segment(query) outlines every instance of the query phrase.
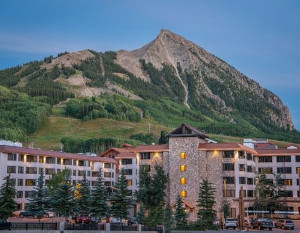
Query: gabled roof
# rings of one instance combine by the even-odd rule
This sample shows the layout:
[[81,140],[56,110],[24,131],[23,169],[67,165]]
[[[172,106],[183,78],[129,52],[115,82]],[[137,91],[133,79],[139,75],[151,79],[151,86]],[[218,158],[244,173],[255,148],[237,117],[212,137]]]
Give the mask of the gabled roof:
[[300,149],[264,149],[262,150],[256,150],[259,156],[271,156],[275,155],[273,156],[279,155],[277,156],[292,155],[300,155]]
[[116,159],[93,156],[90,156],[77,154],[54,151],[36,149],[23,147],[8,146],[4,145],[0,145],[0,152],[6,153],[27,154],[35,156],[40,156],[38,155],[49,157],[54,157],[59,158],[70,159],[85,160],[98,162],[113,163],[117,163]]
[[115,159],[130,158],[136,158],[136,154],[132,152],[123,152],[119,153],[118,155],[116,155]]
[[131,148],[119,148],[113,147],[109,149],[100,154],[99,157],[103,157],[104,156],[108,153],[114,151],[118,153],[127,152],[129,152],[133,149]]
[[187,124],[184,124],[184,122],[181,126],[174,130],[170,133],[169,132],[168,137],[199,137],[203,139],[208,138],[204,133],[193,127]]
[[251,153],[255,155],[257,155],[257,152],[253,149],[249,147],[242,145],[238,143],[199,143],[198,149],[201,150],[205,151],[220,150],[224,151],[228,150],[245,151]]
[[169,151],[169,145],[167,144],[164,144],[160,145],[143,145],[137,146],[137,147],[133,149],[133,151],[138,153],[139,152],[156,152]]

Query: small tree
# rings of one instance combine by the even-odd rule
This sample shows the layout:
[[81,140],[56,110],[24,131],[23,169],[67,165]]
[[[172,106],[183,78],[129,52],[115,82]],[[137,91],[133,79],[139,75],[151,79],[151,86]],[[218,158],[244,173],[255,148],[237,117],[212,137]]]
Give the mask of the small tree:
[[200,188],[198,200],[197,199],[198,204],[197,205],[199,208],[197,215],[198,220],[202,226],[206,229],[211,229],[213,225],[214,218],[216,214],[216,212],[213,208],[215,204],[215,200],[214,193],[215,191],[210,182],[206,179],[204,179],[200,184]]
[[111,205],[111,214],[115,217],[121,221],[121,219],[127,219],[129,214],[128,212],[130,207],[131,207],[131,199],[128,195],[129,193],[127,181],[123,170],[121,170],[121,173],[117,180],[115,185],[115,189],[110,199]]
[[34,189],[33,194],[33,198],[31,199],[29,199],[29,203],[27,209],[35,214],[40,219],[50,208],[50,198],[47,190],[44,184],[44,175],[43,171],[42,171],[37,181],[37,185]]
[[90,193],[91,195],[90,189],[89,182],[86,177],[86,172],[83,173],[83,178],[80,182],[75,191],[75,192],[76,212],[80,214],[88,214],[90,211],[90,206],[91,198]]
[[69,172],[68,174],[67,172],[64,183],[60,184],[59,184],[52,197],[50,198],[52,198],[51,202],[53,207],[53,210],[61,216],[67,217],[71,215],[74,211],[75,206],[74,195],[74,189],[71,183],[70,176]]
[[175,217],[176,229],[178,230],[182,230],[186,229],[187,225],[187,213],[185,211],[183,207],[183,203],[180,195],[177,196],[176,206]]
[[102,218],[107,216],[108,214],[108,210],[109,210],[108,206],[106,202],[107,196],[107,192],[106,188],[103,183],[104,183],[102,172],[101,168],[98,173],[96,184],[93,190],[92,189],[91,200],[91,212],[92,216]]
[[159,140],[159,144],[168,144],[169,143],[168,136],[167,138],[168,133],[167,132],[163,130],[163,132],[162,130],[160,136]]
[[145,209],[145,208],[142,204],[140,207],[140,210],[137,214],[137,221],[138,223],[143,225],[146,224]]
[[224,213],[224,217],[225,219],[230,216],[230,203],[226,200],[225,199],[222,203],[221,211]]
[[165,233],[170,233],[173,227],[174,223],[173,212],[169,202],[168,202],[165,208],[165,217],[164,221]]
[[17,204],[14,199],[16,192],[15,188],[13,185],[11,180],[10,179],[10,173],[8,176],[4,178],[5,181],[3,185],[1,186],[0,191],[0,218],[5,219],[5,220],[9,217],[13,216],[13,212],[17,209]]

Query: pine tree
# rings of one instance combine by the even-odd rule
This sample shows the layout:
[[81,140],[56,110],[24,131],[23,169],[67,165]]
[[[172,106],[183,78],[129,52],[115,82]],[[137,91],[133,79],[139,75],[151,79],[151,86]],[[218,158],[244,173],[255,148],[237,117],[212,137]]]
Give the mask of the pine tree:
[[169,134],[167,132],[163,130],[163,132],[162,130],[160,136],[159,140],[159,144],[168,144],[169,140],[167,135]]
[[165,233],[170,233],[172,229],[174,224],[173,213],[172,209],[169,203],[170,202],[168,202],[165,209],[164,224],[165,229]]
[[44,175],[43,171],[42,171],[37,181],[37,185],[34,189],[33,194],[33,198],[31,199],[29,199],[28,210],[34,213],[39,218],[41,218],[50,208],[50,200],[48,192],[44,184]]
[[117,180],[115,185],[115,189],[110,199],[111,205],[111,213],[113,216],[121,221],[123,219],[127,219],[129,214],[128,212],[130,207],[131,207],[131,199],[128,195],[129,193],[127,181],[123,170],[121,170],[121,173]]
[[82,214],[88,214],[90,211],[90,204],[91,198],[90,194],[91,194],[89,183],[89,182],[86,177],[86,172],[83,173],[83,178],[80,182],[75,191],[76,210],[77,213]]
[[5,182],[1,187],[0,190],[0,218],[5,219],[5,220],[9,217],[13,216],[13,212],[17,209],[17,204],[14,199],[16,192],[15,188],[13,185],[11,180],[10,179],[10,173],[8,176],[4,178]]
[[140,224],[144,225],[146,224],[145,209],[144,205],[141,205],[140,208],[140,210],[137,214],[137,222]]
[[176,206],[175,217],[176,229],[178,230],[182,230],[186,229],[187,225],[187,214],[184,209],[183,207],[183,203],[181,198],[179,194],[177,197]]
[[108,210],[109,210],[108,206],[106,202],[107,196],[107,192],[105,187],[103,183],[104,183],[103,175],[102,174],[102,170],[100,169],[98,173],[96,184],[95,188],[92,190],[91,201],[91,212],[92,216],[96,217],[101,218],[108,216]]
[[206,229],[208,229],[212,228],[214,219],[216,214],[216,212],[213,208],[215,204],[215,199],[214,195],[215,191],[210,182],[206,179],[204,179],[200,184],[200,188],[198,200],[197,199],[198,204],[197,205],[199,208],[197,215],[198,220],[202,226]]
[[74,195],[74,189],[71,183],[70,174],[67,174],[65,178],[65,179],[64,183],[58,185],[57,189],[55,190],[54,195],[50,198],[52,198],[51,202],[53,207],[53,210],[61,216],[67,217],[71,215],[74,211],[75,206]]

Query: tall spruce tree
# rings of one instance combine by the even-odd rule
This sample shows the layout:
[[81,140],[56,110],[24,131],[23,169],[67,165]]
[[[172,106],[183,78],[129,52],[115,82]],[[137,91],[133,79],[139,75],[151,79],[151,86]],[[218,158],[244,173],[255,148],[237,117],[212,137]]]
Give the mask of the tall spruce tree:
[[16,194],[16,191],[10,178],[10,173],[8,176],[4,178],[5,181],[3,185],[1,186],[0,191],[0,218],[5,219],[5,220],[9,217],[13,216],[13,212],[17,209],[17,204],[14,199]]
[[91,193],[90,189],[89,182],[86,177],[86,171],[84,171],[83,175],[83,179],[79,182],[75,192],[76,212],[79,214],[89,214],[91,205],[90,206],[91,198]]
[[101,168],[98,173],[96,184],[93,190],[92,189],[91,202],[91,212],[92,216],[100,218],[106,217],[108,216],[109,208],[106,201],[107,201],[107,193],[106,188],[104,185],[104,181],[102,173],[102,172]]
[[111,212],[112,216],[113,216],[121,221],[123,219],[127,219],[129,214],[129,209],[131,206],[132,199],[129,196],[128,184],[123,170],[121,170],[121,173],[118,178],[116,182],[114,191],[110,198],[111,208]]
[[141,204],[139,212],[137,214],[137,222],[140,224],[145,225],[146,223],[146,219],[145,214],[146,210],[143,204],[142,206]]
[[38,217],[39,219],[46,214],[47,210],[48,212],[50,208],[50,199],[49,194],[44,184],[44,172],[42,171],[37,181],[37,186],[34,188],[33,193],[33,198],[31,199],[29,199],[29,203],[27,207],[28,210],[34,213],[34,215]]
[[183,207],[183,203],[180,195],[177,196],[176,206],[175,217],[176,229],[178,230],[182,230],[186,229],[187,225],[187,213],[185,211]]
[[199,208],[197,215],[198,220],[201,225],[206,229],[210,229],[213,227],[213,223],[216,212],[213,208],[215,204],[215,199],[214,195],[215,191],[210,182],[206,179],[204,179],[200,184],[200,188],[198,200],[197,199],[198,204],[197,205]]
[[53,209],[53,210],[61,216],[67,217],[71,215],[74,211],[75,207],[74,194],[74,188],[71,183],[70,174],[71,173],[66,173],[66,176],[64,182],[59,184],[54,193],[51,197],[51,201]]
[[164,224],[163,224],[165,229],[165,233],[170,233],[173,227],[174,223],[174,221],[173,212],[169,202],[168,202],[165,208]]

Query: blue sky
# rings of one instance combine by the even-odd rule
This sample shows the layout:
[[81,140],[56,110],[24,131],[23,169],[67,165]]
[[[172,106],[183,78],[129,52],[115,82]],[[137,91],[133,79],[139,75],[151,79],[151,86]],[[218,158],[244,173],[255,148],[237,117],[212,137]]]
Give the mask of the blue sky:
[[229,63],[249,77],[257,81],[263,86],[281,97],[285,104],[290,108],[294,122],[299,130],[300,128],[300,1],[296,0],[283,1],[273,0],[253,0],[249,1],[231,0],[153,0],[149,1],[143,0],[84,0],[80,1],[76,0],[3,0],[0,4],[0,69],[6,68],[33,60],[40,60],[46,56],[53,55],[63,51],[75,51],[88,48],[98,51],[117,50],[122,49],[131,50],[140,47],[154,39],[162,28],[168,29],[190,40]]

